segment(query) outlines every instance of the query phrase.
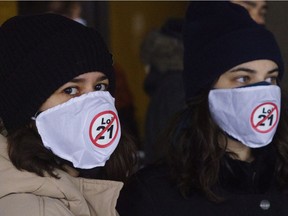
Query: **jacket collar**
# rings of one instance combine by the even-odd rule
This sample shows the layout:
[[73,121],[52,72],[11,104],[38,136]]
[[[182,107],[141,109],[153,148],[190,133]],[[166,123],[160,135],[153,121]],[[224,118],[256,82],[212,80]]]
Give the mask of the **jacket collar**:
[[37,196],[50,197],[61,200],[74,215],[89,215],[94,216],[98,215],[113,216],[117,214],[115,209],[116,205],[116,202],[123,184],[122,182],[100,180],[96,180],[80,178],[75,178],[61,170],[56,170],[60,178],[59,180],[48,176],[42,177],[36,175],[36,174],[24,171],[21,171],[15,168],[9,159],[7,152],[7,143],[6,138],[0,135],[0,171],[1,175],[0,182],[0,198],[12,193],[29,193],[37,195]]

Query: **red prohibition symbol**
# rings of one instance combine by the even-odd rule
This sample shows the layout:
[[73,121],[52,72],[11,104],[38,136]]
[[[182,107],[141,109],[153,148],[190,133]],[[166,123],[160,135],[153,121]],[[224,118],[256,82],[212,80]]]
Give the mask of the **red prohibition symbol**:
[[119,122],[116,114],[112,111],[103,111],[95,116],[92,120],[89,127],[89,136],[92,143],[96,146],[100,148],[105,148],[111,145],[117,136],[119,129]]
[[253,129],[261,133],[267,133],[271,131],[276,125],[278,121],[279,115],[279,113],[277,105],[273,103],[269,102],[261,104],[254,109],[251,115],[250,120],[251,125]]

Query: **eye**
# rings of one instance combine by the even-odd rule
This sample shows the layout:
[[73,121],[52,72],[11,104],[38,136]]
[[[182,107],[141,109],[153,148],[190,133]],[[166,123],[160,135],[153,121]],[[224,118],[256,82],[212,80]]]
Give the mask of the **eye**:
[[63,91],[65,94],[72,95],[72,96],[78,94],[79,92],[79,90],[75,87],[68,87],[63,90]]
[[250,78],[247,76],[244,76],[236,78],[236,81],[241,83],[245,83],[248,82]]
[[106,91],[108,87],[108,85],[104,83],[100,83],[95,86],[95,91]]
[[274,84],[276,85],[277,83],[277,78],[279,77],[275,76],[271,76],[273,77],[269,77],[264,80],[269,83]]

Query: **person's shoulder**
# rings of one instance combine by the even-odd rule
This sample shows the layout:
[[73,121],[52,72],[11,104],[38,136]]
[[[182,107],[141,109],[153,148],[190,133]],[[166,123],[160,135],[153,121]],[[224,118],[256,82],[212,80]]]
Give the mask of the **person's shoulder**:
[[150,193],[151,196],[157,196],[162,197],[166,191],[166,193],[174,193],[176,185],[171,177],[169,168],[165,165],[150,165],[141,169],[133,175],[126,185],[124,185],[124,189],[126,186],[127,188],[134,191],[137,190],[141,191],[145,191],[145,193]]
[[2,156],[2,152],[6,152],[7,150],[7,140],[5,136],[4,138],[4,136],[0,134],[0,153]]
[[134,215],[143,216],[149,215],[153,216],[166,215],[162,213],[165,212],[165,199],[170,199],[171,189],[169,191],[169,176],[167,170],[164,166],[150,165],[143,168],[138,171],[133,175],[128,183],[124,184],[124,187],[120,194],[117,205],[117,209],[121,215],[130,216]]
[[5,137],[1,134],[0,135],[0,145],[2,146],[7,144],[7,138]]
[[5,196],[0,199],[0,208],[1,216],[22,215],[26,215],[33,216],[46,215],[44,216],[60,215],[65,216],[72,215],[71,211],[68,208],[60,199],[55,199],[51,197],[47,196],[39,196],[32,193],[12,193]]

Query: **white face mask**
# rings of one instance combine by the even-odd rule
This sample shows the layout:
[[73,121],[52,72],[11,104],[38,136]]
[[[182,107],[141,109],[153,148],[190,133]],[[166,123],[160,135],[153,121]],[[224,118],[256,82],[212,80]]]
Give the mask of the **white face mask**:
[[73,163],[76,168],[88,169],[105,165],[106,162],[117,146],[121,135],[120,124],[117,112],[114,103],[114,99],[109,92],[97,91],[73,98],[66,102],[44,111],[37,116],[36,121],[36,125],[45,147],[50,149],[58,156]]
[[281,94],[279,86],[273,85],[259,85],[257,86],[253,86],[229,89],[214,89],[209,92],[209,107],[212,118],[221,129],[229,135],[249,147],[254,148],[262,147],[267,145],[271,142],[276,131],[280,115]]

